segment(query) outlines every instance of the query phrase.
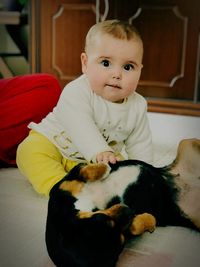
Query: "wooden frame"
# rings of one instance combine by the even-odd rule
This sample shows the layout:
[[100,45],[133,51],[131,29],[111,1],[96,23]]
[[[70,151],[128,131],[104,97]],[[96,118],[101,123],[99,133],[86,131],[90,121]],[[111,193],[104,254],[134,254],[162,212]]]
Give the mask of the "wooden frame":
[[148,103],[148,111],[152,112],[167,113],[180,115],[199,116],[200,116],[200,104],[196,103],[189,102],[183,101],[171,100],[159,99],[161,100],[153,99],[147,99]]

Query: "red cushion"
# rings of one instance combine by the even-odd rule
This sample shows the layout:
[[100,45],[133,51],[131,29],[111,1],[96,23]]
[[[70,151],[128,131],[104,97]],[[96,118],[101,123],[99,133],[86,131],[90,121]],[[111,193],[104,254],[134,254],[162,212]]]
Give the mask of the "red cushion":
[[31,74],[29,75],[17,76],[13,78],[5,79],[0,79],[0,160],[9,164],[16,164],[16,150],[18,145],[28,134],[29,130],[27,126],[31,121],[38,122],[50,112],[56,104],[61,92],[61,88],[56,78],[48,74]]

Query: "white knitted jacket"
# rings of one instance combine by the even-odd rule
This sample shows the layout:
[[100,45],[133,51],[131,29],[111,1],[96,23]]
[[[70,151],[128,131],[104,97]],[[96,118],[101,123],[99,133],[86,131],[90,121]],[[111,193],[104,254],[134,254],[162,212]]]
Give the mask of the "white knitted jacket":
[[148,162],[152,162],[152,139],[147,116],[147,107],[146,100],[136,92],[128,98],[125,102],[121,104],[110,102],[95,94],[91,89],[85,75],[81,75],[80,77],[66,85],[55,108],[41,122],[37,124],[33,122],[29,124],[29,128],[33,129],[38,132],[46,136],[51,142],[55,144],[64,157],[74,160],[83,161],[85,160],[90,162],[99,153],[105,151],[113,151],[119,154],[124,147],[128,159],[139,159]]

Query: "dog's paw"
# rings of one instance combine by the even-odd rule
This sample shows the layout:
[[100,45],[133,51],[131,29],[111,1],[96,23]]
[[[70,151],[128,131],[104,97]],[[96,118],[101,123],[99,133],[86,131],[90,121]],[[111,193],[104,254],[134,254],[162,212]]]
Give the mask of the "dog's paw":
[[132,223],[130,227],[130,232],[134,235],[139,235],[145,232],[146,231],[153,232],[155,230],[156,224],[156,220],[154,216],[148,213],[144,213],[142,214],[136,215],[133,219]]
[[90,164],[81,168],[80,172],[81,178],[82,176],[85,181],[93,181],[105,179],[109,174],[110,173],[110,169],[109,165],[103,163],[99,163],[97,164]]

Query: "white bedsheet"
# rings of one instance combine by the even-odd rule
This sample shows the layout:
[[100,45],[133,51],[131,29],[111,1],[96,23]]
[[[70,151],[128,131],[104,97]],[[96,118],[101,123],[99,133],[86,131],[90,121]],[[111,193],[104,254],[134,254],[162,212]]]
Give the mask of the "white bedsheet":
[[[17,168],[0,169],[0,267],[50,267],[54,266],[51,262],[48,256],[45,245],[45,228],[47,209],[47,198],[39,196],[32,188],[24,176],[22,176]],[[129,267],[133,266],[140,267],[189,267],[198,267],[200,262],[200,235],[189,230],[178,227],[167,227],[163,228],[159,228],[152,234],[146,233],[127,247],[122,254],[117,267]],[[180,140],[193,137],[200,138],[200,118],[153,113],[149,113],[150,125],[152,129],[155,152],[154,161],[156,166],[163,166],[172,162],[175,157],[177,146]]]

